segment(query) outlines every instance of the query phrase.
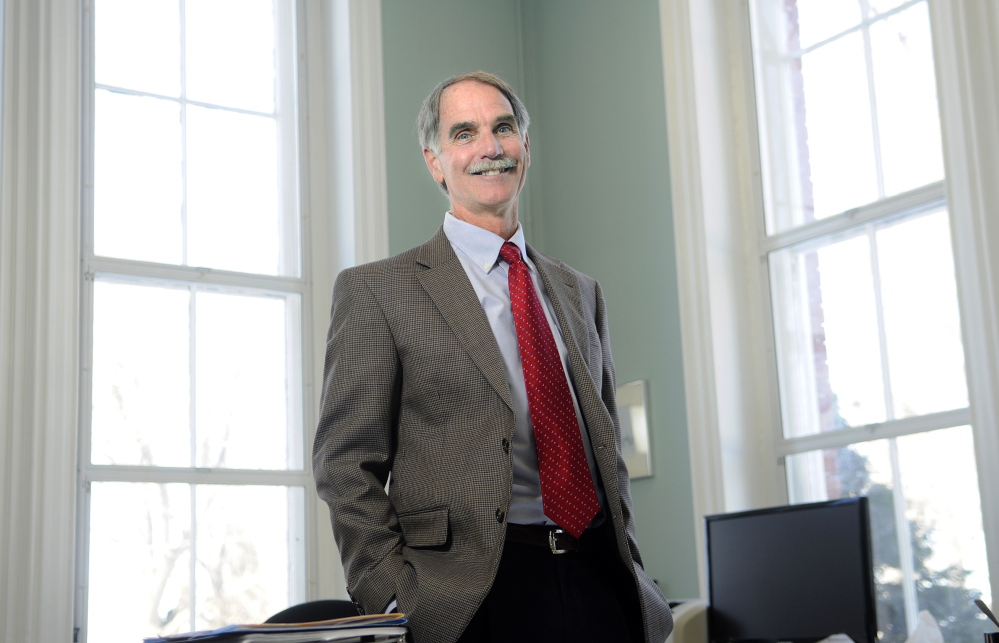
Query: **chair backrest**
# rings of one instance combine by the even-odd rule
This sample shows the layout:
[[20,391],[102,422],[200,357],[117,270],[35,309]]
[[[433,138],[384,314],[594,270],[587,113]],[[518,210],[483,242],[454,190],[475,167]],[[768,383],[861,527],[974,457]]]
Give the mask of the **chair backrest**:
[[265,623],[303,623],[333,619],[360,615],[352,601],[339,599],[324,599],[304,603],[292,606],[281,611],[267,619]]

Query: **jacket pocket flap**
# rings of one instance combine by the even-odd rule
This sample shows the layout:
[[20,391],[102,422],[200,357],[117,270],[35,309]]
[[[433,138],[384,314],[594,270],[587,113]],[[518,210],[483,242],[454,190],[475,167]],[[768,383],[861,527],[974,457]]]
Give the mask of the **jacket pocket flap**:
[[445,545],[448,535],[448,511],[446,507],[432,509],[398,516],[405,541],[405,545],[411,547],[432,547]]

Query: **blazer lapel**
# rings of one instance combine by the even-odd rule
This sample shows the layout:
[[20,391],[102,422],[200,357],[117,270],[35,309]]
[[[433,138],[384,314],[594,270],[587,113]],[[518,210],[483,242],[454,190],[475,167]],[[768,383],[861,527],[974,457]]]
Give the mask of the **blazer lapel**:
[[506,404],[513,410],[513,405],[498,346],[486,316],[465,271],[441,228],[428,242],[421,247],[416,261],[427,269],[417,273],[417,278],[438,309],[464,349]]
[[590,444],[598,448],[594,452],[605,489],[610,497],[617,494],[615,451],[610,449],[601,451],[599,447],[616,442],[615,426],[602,400],[603,374],[600,365],[594,364],[592,371],[583,351],[589,345],[588,332],[594,325],[594,320],[586,316],[577,279],[574,274],[553,259],[535,252],[528,246],[529,253],[538,268],[549,294],[566,345],[568,361],[571,367],[571,377],[585,422]]
[[585,362],[581,349],[586,343],[588,324],[592,325],[592,320],[586,320],[582,312],[583,307],[575,276],[556,261],[536,251],[528,244],[529,255],[538,268],[552,303],[567,348],[569,362],[572,368],[572,377],[578,394],[582,393],[581,387],[590,387],[589,392],[598,393],[599,385],[593,380],[594,374],[590,372],[589,365]]

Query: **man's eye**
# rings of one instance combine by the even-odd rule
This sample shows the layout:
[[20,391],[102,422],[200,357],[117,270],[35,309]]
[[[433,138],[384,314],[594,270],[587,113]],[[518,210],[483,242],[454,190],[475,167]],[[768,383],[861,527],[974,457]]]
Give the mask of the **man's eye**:
[[505,125],[500,125],[497,129],[497,133],[501,133],[503,134],[510,133],[514,132],[512,126],[504,124]]
[[455,138],[459,141],[469,140],[471,138],[471,134],[468,132],[460,132]]

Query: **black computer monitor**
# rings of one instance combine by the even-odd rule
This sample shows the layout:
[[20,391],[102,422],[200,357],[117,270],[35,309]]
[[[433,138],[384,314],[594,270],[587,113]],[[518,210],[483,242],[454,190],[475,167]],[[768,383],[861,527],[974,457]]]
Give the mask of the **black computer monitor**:
[[710,643],[761,641],[812,643],[833,634],[844,633],[858,643],[877,643],[877,623],[867,497],[847,499],[709,516],[705,518],[709,599],[708,634]]

